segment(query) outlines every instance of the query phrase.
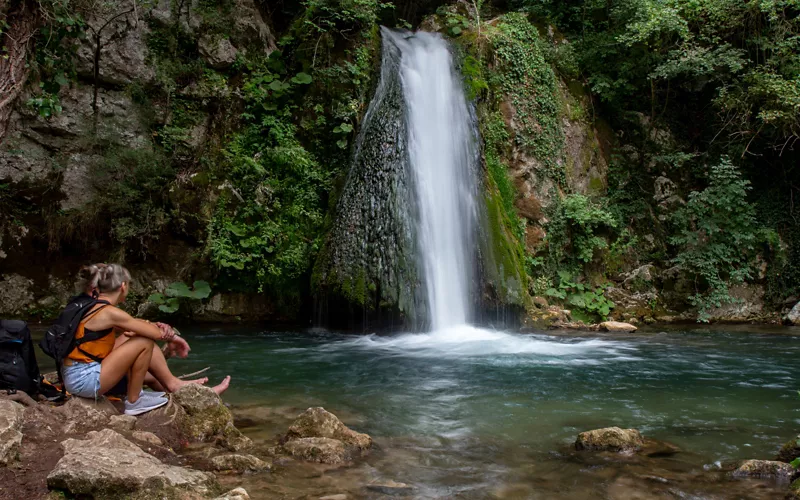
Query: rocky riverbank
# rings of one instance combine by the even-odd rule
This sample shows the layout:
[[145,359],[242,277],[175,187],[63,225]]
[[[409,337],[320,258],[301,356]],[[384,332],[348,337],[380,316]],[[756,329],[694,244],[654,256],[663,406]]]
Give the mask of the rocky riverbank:
[[275,461],[284,456],[296,460],[335,465],[347,464],[369,453],[372,443],[370,436],[348,429],[338,418],[321,408],[310,408],[298,417],[283,436],[271,447],[257,446],[235,427],[231,412],[211,388],[191,384],[174,393],[166,407],[137,417],[121,415],[116,404],[103,397],[97,401],[73,397],[66,404],[58,406],[17,395],[0,394],[0,481],[4,486],[0,491],[1,499],[36,498],[54,498],[59,492],[69,497],[116,498],[142,499],[146,498],[244,500],[250,497],[242,487],[222,487],[242,474],[269,474]]

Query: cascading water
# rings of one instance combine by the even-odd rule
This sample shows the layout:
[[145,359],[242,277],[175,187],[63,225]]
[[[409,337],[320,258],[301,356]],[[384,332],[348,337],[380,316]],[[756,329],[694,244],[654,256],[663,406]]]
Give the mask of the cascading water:
[[477,227],[477,168],[475,119],[466,99],[460,76],[455,67],[447,43],[438,34],[398,32],[383,28],[383,35],[394,43],[401,52],[400,74],[406,107],[408,138],[408,160],[413,179],[416,202],[416,231],[432,329],[437,330],[467,323],[473,319],[470,292],[475,261],[475,234]]

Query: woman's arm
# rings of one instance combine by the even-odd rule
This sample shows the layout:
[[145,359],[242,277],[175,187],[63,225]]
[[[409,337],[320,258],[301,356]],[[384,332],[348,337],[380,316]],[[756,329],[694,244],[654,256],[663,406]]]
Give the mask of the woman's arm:
[[137,336],[145,337],[157,341],[163,339],[163,334],[160,328],[154,324],[150,323],[146,321],[134,318],[124,311],[116,307],[114,308],[109,308],[109,319],[113,325],[126,333],[130,332]]

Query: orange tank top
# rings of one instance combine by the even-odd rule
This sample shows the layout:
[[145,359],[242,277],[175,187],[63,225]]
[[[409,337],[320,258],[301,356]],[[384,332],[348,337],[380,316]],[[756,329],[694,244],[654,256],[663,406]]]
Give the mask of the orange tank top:
[[[96,332],[86,329],[85,324],[98,312],[106,306],[101,306],[88,314],[82,319],[77,328],[75,337],[79,344],[67,357],[76,361],[88,363],[104,359],[112,351],[115,344],[115,337],[113,328]],[[81,343],[79,341],[87,335],[100,337],[95,340],[88,341]]]

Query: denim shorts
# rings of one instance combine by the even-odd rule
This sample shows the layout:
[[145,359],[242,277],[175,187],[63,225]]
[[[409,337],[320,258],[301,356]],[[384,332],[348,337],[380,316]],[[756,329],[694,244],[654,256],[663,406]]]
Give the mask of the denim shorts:
[[74,362],[69,366],[63,366],[63,379],[67,391],[73,395],[85,398],[97,398],[100,387],[100,378],[101,364],[98,362],[91,362],[87,363],[81,362]]

